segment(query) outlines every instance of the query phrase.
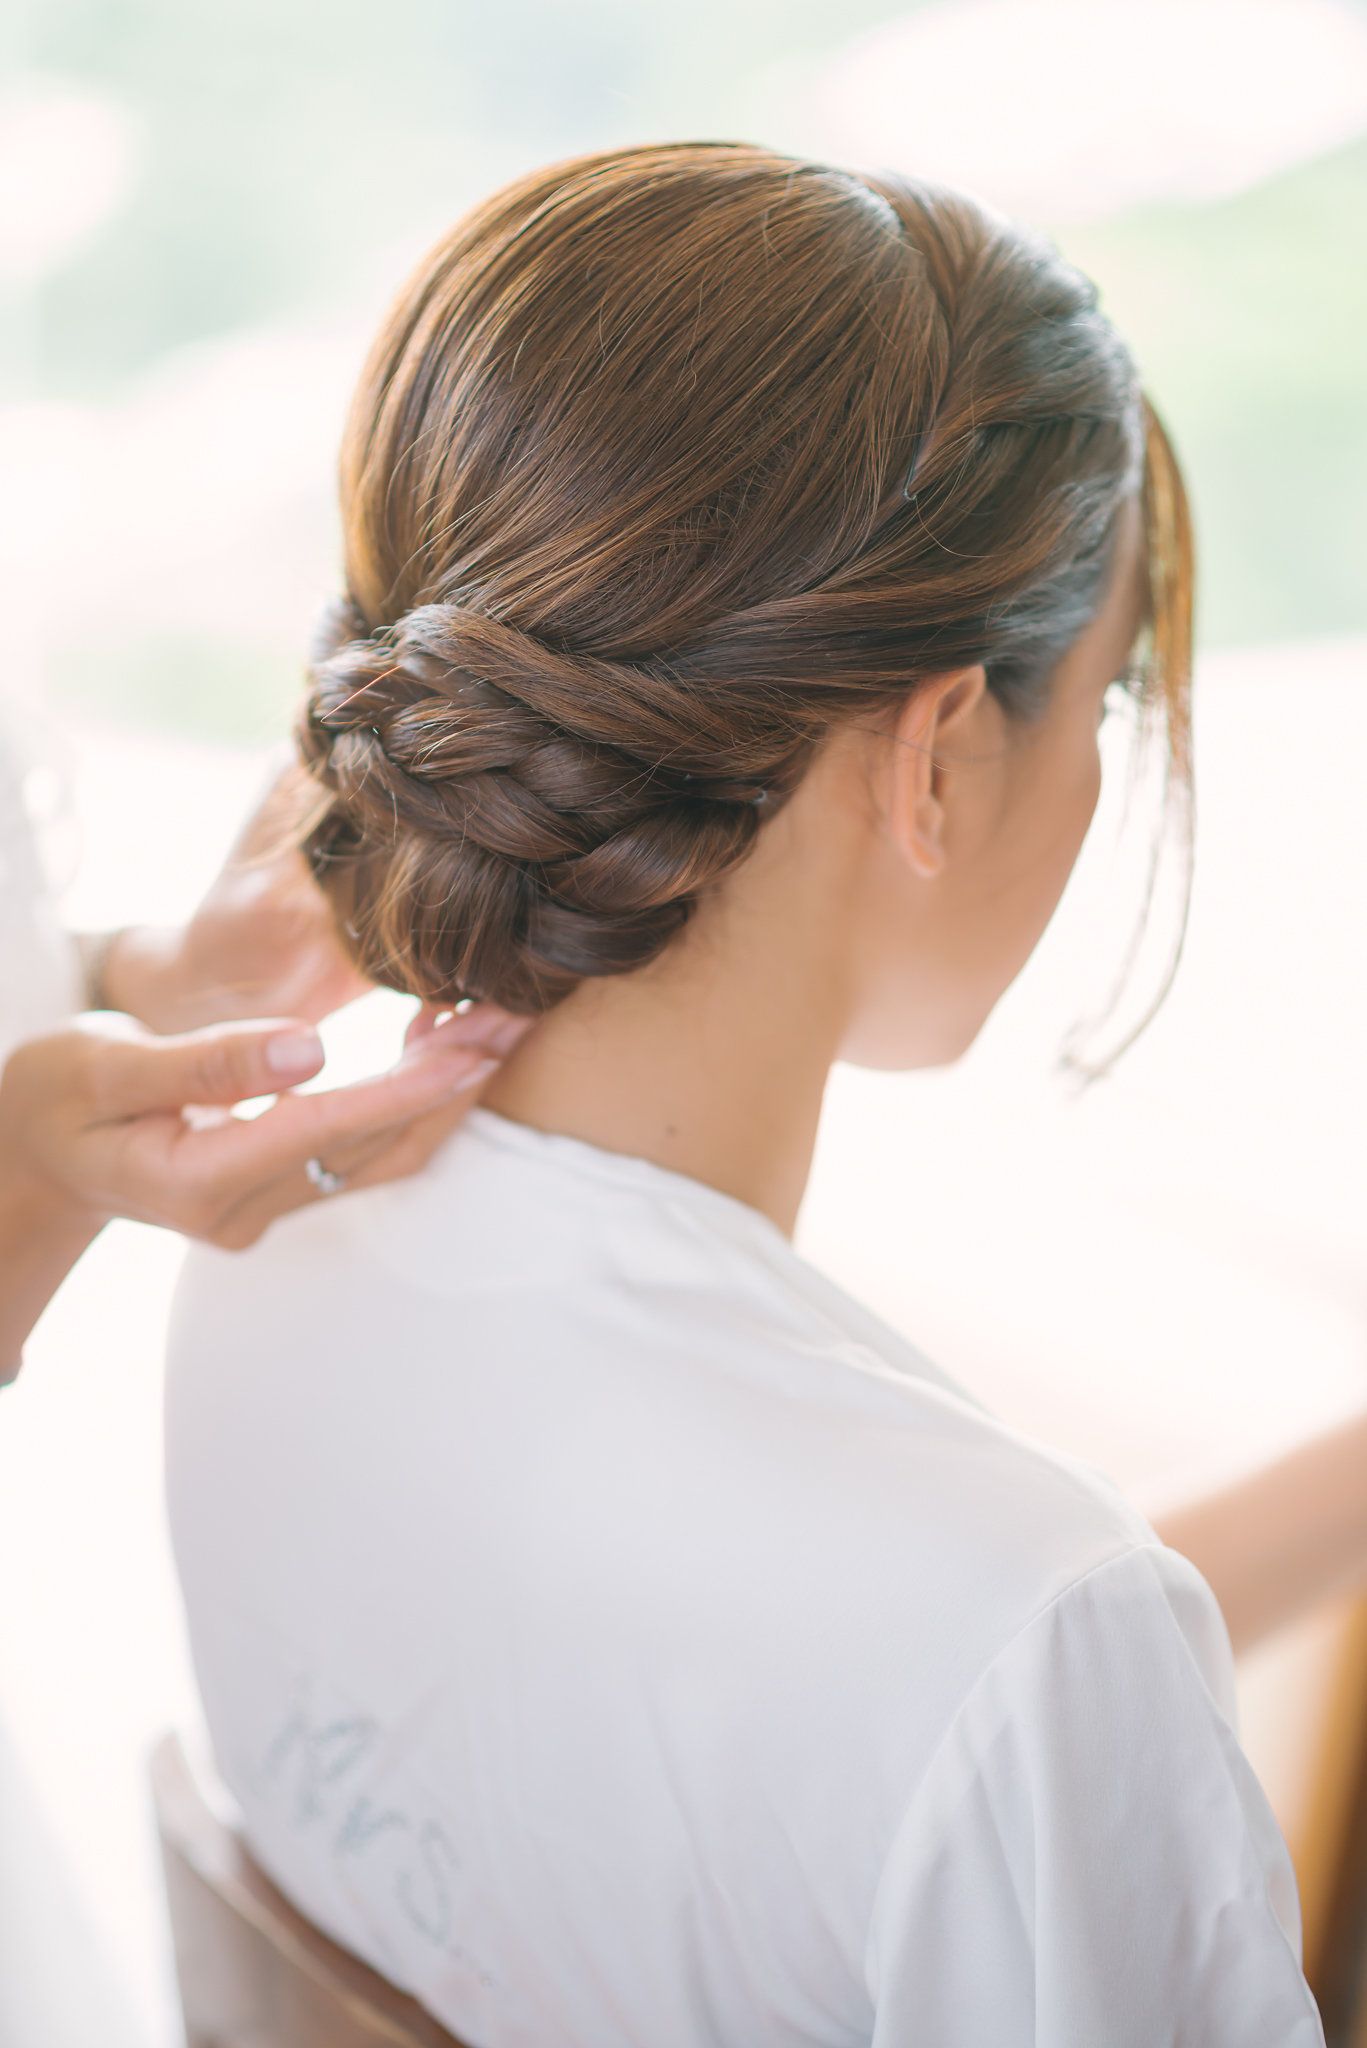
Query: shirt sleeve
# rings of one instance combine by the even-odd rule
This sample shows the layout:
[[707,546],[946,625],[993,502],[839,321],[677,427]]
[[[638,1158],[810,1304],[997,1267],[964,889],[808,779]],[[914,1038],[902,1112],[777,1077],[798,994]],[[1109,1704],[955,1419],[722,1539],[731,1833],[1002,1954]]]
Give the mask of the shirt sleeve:
[[1236,1738],[1229,1639],[1207,1583],[1184,1558],[1157,1542],[1131,1549],[1083,1575],[1013,1638],[974,1685],[902,1818],[880,1880],[870,1928],[866,1973],[876,2015],[873,2048],[1192,2048],[1324,2048],[1321,2021],[1302,1972],[1299,1904],[1289,1855],[1266,1798]]

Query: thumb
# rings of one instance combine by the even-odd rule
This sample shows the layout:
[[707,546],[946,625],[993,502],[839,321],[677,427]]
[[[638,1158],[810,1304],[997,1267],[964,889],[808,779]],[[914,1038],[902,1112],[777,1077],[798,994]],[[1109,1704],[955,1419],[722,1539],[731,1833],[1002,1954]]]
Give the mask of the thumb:
[[290,1088],[318,1073],[324,1064],[324,1049],[316,1031],[293,1020],[255,1020],[222,1024],[166,1037],[148,1035],[109,1044],[103,1049],[108,1068],[98,1095],[109,1117],[120,1118],[158,1110],[175,1111],[190,1105],[227,1105]]

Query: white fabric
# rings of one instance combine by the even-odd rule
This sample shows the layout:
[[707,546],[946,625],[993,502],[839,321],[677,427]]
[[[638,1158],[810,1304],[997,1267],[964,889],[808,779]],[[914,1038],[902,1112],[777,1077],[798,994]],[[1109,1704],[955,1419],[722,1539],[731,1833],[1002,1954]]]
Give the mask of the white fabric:
[[58,915],[54,875],[48,871],[42,816],[36,798],[40,783],[53,781],[59,771],[39,761],[29,725],[10,704],[0,701],[0,1063],[22,1039],[57,1027],[81,1006],[82,993],[78,954]]
[[1284,1843],[1236,1740],[1229,1642],[1209,1589],[1099,1474],[1010,1430],[813,1268],[758,1211],[655,1164],[528,1128],[481,1106],[422,1178],[299,1211],[245,1256],[192,1248],[176,1295],[168,1392],[168,1507],[214,1752],[258,1856],[303,1911],[419,1998],[473,2048],[769,2048],[862,2043],[881,2048],[1309,2048],[1324,2038],[1299,1966],[1298,1900]]
[[[0,2041],[4,2048],[67,2048],[67,2044],[98,2038],[110,2048],[131,2047],[136,2030],[69,1860],[34,1785],[31,1761],[0,1719]],[[0,1067],[21,1041],[64,1024],[84,999],[78,952],[58,913],[59,888],[66,880],[59,828],[68,822],[57,796],[63,770],[46,758],[43,727],[0,696]],[[8,1568],[24,1569],[24,1559],[15,1554]]]

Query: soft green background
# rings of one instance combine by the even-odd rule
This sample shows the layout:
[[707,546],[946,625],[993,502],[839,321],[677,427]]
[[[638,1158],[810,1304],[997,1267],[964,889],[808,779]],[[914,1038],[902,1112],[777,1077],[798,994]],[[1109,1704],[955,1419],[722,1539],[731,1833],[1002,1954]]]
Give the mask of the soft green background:
[[[520,168],[586,147],[664,135],[752,136],[758,79],[781,57],[813,57],[903,9],[851,0],[836,10],[811,0],[697,0],[685,13],[624,0],[512,0],[492,10],[453,0],[336,0],[300,5],[250,0],[212,9],[176,0],[47,0],[29,16],[29,61],[40,70],[92,85],[131,110],[142,131],[145,161],[124,205],[42,287],[37,398],[111,408],[187,344],[356,308],[358,352],[376,310],[376,258],[424,223],[434,231],[474,198]],[[1202,575],[1197,622],[1201,645],[1243,644],[1355,631],[1367,626],[1367,379],[1367,138],[1217,204],[1149,207],[1084,230],[1040,222],[1101,285],[1104,303],[1133,345],[1193,482]],[[55,634],[44,656],[46,694],[122,720],[206,737],[257,738],[277,724],[298,670],[298,636],[253,628],[250,577],[230,618],[191,627],[158,619],[156,563],[129,562],[128,575],[146,579],[146,604],[132,628],[100,639],[90,625]],[[320,560],[330,544],[330,449],[320,449],[317,497],[299,516],[317,528]],[[185,448],[185,499],[196,491],[194,448]],[[788,142],[771,128],[752,139]]]

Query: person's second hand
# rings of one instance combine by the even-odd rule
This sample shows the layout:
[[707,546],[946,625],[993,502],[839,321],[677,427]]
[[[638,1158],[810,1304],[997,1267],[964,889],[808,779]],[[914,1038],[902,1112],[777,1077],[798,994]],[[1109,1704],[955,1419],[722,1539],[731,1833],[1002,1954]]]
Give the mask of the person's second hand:
[[[158,1036],[128,1018],[95,1013],[15,1049],[0,1075],[0,1245],[7,1279],[0,1293],[0,1380],[16,1375],[22,1345],[53,1291],[106,1222],[119,1217],[160,1225],[229,1250],[249,1247],[279,1217],[306,1204],[417,1172],[461,1122],[480,1090],[532,1021],[481,1003],[422,1033],[388,1072],[333,1088],[305,1092],[300,1085],[322,1072],[325,1051],[316,1032],[292,1019],[232,1023],[174,1036]],[[234,1115],[234,1106],[268,1095],[276,1099],[255,1116]]]

